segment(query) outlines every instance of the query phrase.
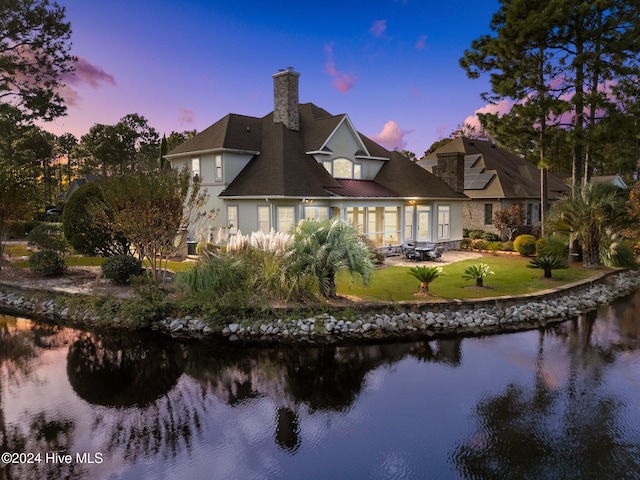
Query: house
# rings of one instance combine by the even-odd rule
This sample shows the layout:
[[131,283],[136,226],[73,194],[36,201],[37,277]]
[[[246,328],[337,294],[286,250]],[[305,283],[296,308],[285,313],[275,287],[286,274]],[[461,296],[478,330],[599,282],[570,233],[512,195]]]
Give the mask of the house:
[[[418,161],[417,164],[437,175],[441,175],[442,165],[450,165],[453,161],[464,174],[464,193],[469,199],[464,208],[463,219],[463,228],[471,230],[478,229],[502,235],[500,231],[493,225],[493,216],[496,211],[508,208],[515,204],[521,205],[526,213],[526,225],[534,226],[540,224],[540,170],[532,163],[496,145],[492,142],[464,137],[457,137],[434,152]],[[571,190],[569,186],[558,176],[548,172],[547,183],[548,200],[550,204]]]
[[212,240],[223,241],[226,235],[274,230],[288,232],[302,219],[320,219],[326,217],[339,217],[356,225],[376,246],[399,245],[410,240],[438,242],[448,248],[457,247],[462,237],[462,212],[465,195],[450,188],[446,183],[396,152],[389,151],[358,132],[347,114],[333,115],[311,103],[298,104],[298,82],[300,74],[290,68],[274,74],[274,111],[261,118],[230,113],[166,155],[174,168],[189,168],[193,176],[198,174],[210,197],[205,210],[218,214],[215,219],[188,232],[192,238],[201,239],[203,232]]
[[590,180],[593,183],[600,183],[609,184],[625,189],[629,188],[628,186],[621,176],[616,174],[617,175],[599,176],[592,176]]
[[78,189],[84,185],[101,179],[101,176],[91,175],[87,175],[82,178],[76,179],[71,182],[68,187],[65,193],[59,195],[56,199],[56,203],[63,203],[67,201]]

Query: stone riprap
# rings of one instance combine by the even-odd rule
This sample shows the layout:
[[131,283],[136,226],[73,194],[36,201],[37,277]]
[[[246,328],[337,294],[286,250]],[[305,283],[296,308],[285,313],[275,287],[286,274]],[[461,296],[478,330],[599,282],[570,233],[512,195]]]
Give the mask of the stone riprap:
[[[300,319],[287,319],[283,318],[268,322],[240,322],[227,324],[221,332],[231,340],[278,340],[282,339],[303,340],[328,340],[344,338],[373,338],[398,337],[425,334],[491,333],[532,328],[577,316],[640,288],[640,272],[625,271],[602,275],[596,279],[569,285],[565,288],[517,297],[504,297],[452,302],[400,302],[383,308],[391,311],[373,311],[384,309],[379,305],[364,306],[348,320],[325,313]],[[163,328],[175,333],[198,332],[197,320],[190,318],[180,319],[166,319],[161,322]]]
[[[391,305],[373,304],[349,307],[350,318],[341,318],[340,314],[323,313],[303,318],[291,319],[291,315],[267,322],[246,321],[227,324],[220,332],[231,340],[295,340],[318,341],[346,338],[385,338],[417,335],[491,333],[531,328],[574,317],[640,288],[640,272],[618,271],[603,274],[597,278],[534,294],[515,297],[500,297],[471,300],[424,302],[398,302]],[[21,291],[13,287],[7,288],[0,286],[0,308],[10,313],[92,324],[101,322],[93,311],[73,308],[49,295],[39,295],[32,291]],[[216,333],[203,319],[187,316],[183,318],[167,318],[155,324],[155,328],[174,336],[201,336]],[[114,317],[108,324],[115,326],[121,324],[120,319]]]

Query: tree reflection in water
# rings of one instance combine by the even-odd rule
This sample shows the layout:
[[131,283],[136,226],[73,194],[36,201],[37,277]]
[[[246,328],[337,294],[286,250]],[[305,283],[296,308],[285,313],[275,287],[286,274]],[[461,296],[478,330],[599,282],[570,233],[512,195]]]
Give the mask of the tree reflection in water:
[[[38,355],[38,348],[56,348],[68,342],[70,330],[54,325],[39,325],[24,319],[0,315],[0,400],[6,398],[3,391],[6,383],[17,385],[28,380],[31,376],[34,369],[32,362]],[[0,448],[2,452],[58,452],[62,454],[68,453],[75,433],[75,422],[59,414],[55,418],[45,412],[26,412],[26,422],[8,425],[5,419],[5,405],[0,403]],[[10,464],[0,463],[0,479],[10,478],[23,479],[40,479],[78,478],[82,476],[82,466],[55,462],[41,462],[30,464],[22,463]]]
[[[533,386],[509,384],[503,393],[483,399],[477,404],[473,413],[477,426],[475,432],[465,441],[459,444],[451,456],[459,473],[463,478],[484,479],[507,478],[530,479],[637,479],[640,471],[640,444],[628,438],[638,438],[637,426],[624,425],[624,404],[603,385],[603,371],[614,362],[618,352],[638,347],[635,340],[620,335],[617,342],[599,343],[594,333],[595,311],[583,317],[541,330]],[[563,360],[555,357],[545,358],[545,345],[554,342],[564,343],[563,355],[568,367],[566,382],[561,385],[550,381],[546,369]]]

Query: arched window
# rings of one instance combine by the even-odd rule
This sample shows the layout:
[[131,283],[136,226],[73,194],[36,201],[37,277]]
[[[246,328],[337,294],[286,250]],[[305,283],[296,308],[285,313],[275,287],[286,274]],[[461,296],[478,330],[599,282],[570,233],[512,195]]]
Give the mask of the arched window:
[[333,176],[336,178],[345,178],[349,179],[353,178],[353,162],[345,158],[338,158],[333,161]]

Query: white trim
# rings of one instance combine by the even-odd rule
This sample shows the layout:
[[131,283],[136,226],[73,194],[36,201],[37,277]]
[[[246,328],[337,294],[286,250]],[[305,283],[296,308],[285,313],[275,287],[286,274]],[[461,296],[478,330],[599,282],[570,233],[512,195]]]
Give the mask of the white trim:
[[255,151],[238,149],[220,148],[214,148],[210,149],[207,149],[175,154],[168,154],[164,156],[165,159],[169,159],[176,158],[213,153],[233,153],[245,155],[259,155],[261,151]]
[[344,123],[346,123],[356,141],[363,151],[369,156],[369,152],[361,138],[350,119],[349,119],[348,115],[344,114],[343,117],[335,128],[330,134],[325,141],[320,147],[320,150],[324,149],[328,144],[332,138]]

